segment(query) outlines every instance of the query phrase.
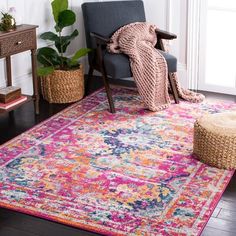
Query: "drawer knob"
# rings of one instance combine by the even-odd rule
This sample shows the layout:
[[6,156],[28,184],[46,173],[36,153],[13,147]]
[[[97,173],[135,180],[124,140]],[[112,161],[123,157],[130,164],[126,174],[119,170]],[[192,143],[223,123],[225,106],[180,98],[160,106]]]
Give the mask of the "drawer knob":
[[22,41],[19,41],[15,44],[17,45],[21,45],[22,43]]

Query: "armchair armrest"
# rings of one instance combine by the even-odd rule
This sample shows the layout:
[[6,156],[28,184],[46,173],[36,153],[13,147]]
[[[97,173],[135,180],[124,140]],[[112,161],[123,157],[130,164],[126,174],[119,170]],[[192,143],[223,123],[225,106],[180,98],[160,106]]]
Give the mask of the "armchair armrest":
[[109,43],[110,42],[110,38],[107,38],[103,36],[93,32],[92,33],[91,31],[90,36],[95,39],[96,43],[100,44],[101,45],[105,45]]
[[171,33],[168,32],[163,30],[158,29],[156,30],[157,38],[163,39],[170,40],[176,39],[177,37],[175,34]]

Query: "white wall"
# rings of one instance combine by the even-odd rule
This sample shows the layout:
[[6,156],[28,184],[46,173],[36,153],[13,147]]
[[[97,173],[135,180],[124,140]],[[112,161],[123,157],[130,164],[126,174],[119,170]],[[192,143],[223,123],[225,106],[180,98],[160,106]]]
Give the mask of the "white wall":
[[[162,29],[168,30],[178,35],[178,39],[171,43],[171,51],[178,59],[179,75],[184,86],[187,86],[186,69],[187,31],[187,0],[144,0],[147,21],[155,24]],[[53,30],[54,22],[53,24],[53,19],[50,13],[50,0],[0,0],[0,11],[5,11],[10,7],[16,7],[18,17],[21,22],[20,23],[32,24],[39,25],[38,34],[49,30]],[[32,85],[30,73],[31,72],[30,61],[30,53],[26,52],[12,57],[13,77],[14,84],[21,86],[24,93],[32,94]],[[69,0],[71,8],[78,13],[77,21],[77,25],[81,35],[72,43],[69,50],[69,54],[72,54],[77,48],[85,46],[85,42],[83,26],[83,20],[80,6],[83,2],[94,1],[92,0]],[[3,58],[0,62],[0,87],[5,85],[5,73],[4,62]],[[38,39],[38,47],[44,46],[46,43]],[[72,29],[68,29],[70,32]]]

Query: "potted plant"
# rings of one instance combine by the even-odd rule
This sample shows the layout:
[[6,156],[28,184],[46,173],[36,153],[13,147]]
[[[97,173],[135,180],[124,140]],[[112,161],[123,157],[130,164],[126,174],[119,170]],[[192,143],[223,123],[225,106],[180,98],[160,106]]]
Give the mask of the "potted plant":
[[71,57],[66,57],[65,54],[72,40],[76,38],[79,34],[78,29],[74,30],[71,34],[66,36],[62,35],[63,29],[74,24],[76,20],[76,16],[74,12],[68,9],[68,0],[53,0],[51,4],[53,16],[55,21],[55,29],[56,33],[52,32],[45,32],[39,37],[44,40],[49,40],[53,42],[55,47],[54,48],[48,47],[44,47],[37,50],[37,58],[39,65],[37,72],[41,79],[41,86],[43,97],[51,103],[67,103],[80,100],[84,94],[84,79],[83,68],[79,61],[79,59],[87,54],[91,50],[87,48],[81,48]]

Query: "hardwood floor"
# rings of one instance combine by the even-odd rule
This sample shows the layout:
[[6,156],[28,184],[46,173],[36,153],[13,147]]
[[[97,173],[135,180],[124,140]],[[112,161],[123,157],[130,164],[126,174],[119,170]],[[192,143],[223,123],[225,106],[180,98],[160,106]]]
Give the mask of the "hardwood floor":
[[[0,236],[75,236],[94,236],[98,234],[88,232],[53,222],[4,209],[0,209]],[[40,106],[41,111],[39,116],[34,116],[34,110],[33,103],[28,103],[11,113],[0,116],[0,145],[25,131],[63,109],[69,105],[51,105],[41,99]],[[211,218],[202,234],[204,236],[236,236],[236,173],[231,181]],[[235,98],[228,96],[213,94],[208,94],[209,97],[213,97],[224,98],[228,100],[234,100]],[[94,87],[91,91],[95,89]]]

